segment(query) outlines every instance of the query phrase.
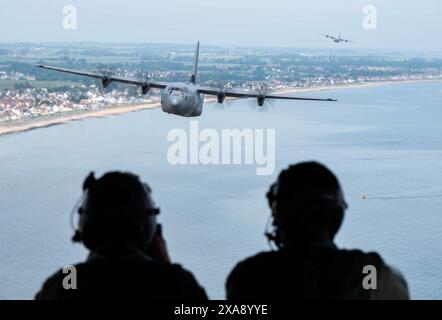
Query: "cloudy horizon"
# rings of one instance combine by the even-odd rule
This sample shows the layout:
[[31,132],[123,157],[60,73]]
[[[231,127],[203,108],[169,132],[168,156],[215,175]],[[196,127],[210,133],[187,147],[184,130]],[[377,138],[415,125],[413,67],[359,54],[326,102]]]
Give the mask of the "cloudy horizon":
[[[191,44],[199,40],[206,45],[318,48],[353,48],[357,49],[442,52],[442,43],[438,40],[442,31],[442,4],[434,0],[427,0],[424,5],[413,0],[404,0],[400,2],[385,0],[341,0],[337,1],[313,0],[301,3],[287,0],[262,1],[242,0],[226,0],[214,3],[200,0],[189,0],[184,4],[176,0],[164,0],[159,3],[150,3],[140,0],[121,1],[113,0],[92,2],[84,0],[44,0],[37,3],[23,0],[14,2],[10,1],[3,3],[0,15],[0,43],[23,42],[46,42],[151,43],[172,43]],[[77,21],[74,29],[65,29],[66,15],[62,9],[69,5],[75,6],[77,13]],[[319,32],[337,35],[342,32],[343,36],[357,42],[353,44],[336,44],[320,36]],[[376,29],[367,29],[363,27],[368,15],[363,10],[369,6],[376,8]]]

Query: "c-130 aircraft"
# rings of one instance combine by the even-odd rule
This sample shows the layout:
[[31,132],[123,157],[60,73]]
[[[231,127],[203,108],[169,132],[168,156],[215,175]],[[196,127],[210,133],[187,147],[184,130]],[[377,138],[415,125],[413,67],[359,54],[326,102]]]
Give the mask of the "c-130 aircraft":
[[80,71],[42,65],[34,65],[40,68],[100,79],[104,89],[114,82],[135,85],[140,87],[142,94],[147,94],[151,88],[161,89],[161,105],[164,112],[185,117],[199,117],[202,113],[204,99],[204,95],[213,95],[217,97],[218,103],[223,103],[226,97],[239,98],[256,98],[258,106],[262,107],[266,99],[304,100],[309,101],[338,101],[333,99],[304,98],[280,95],[273,95],[260,92],[243,92],[230,89],[221,89],[196,85],[199,54],[199,42],[197,42],[193,65],[193,70],[189,83],[175,83],[155,81],[152,80],[142,81],[124,78],[116,76],[111,76],[84,71]]

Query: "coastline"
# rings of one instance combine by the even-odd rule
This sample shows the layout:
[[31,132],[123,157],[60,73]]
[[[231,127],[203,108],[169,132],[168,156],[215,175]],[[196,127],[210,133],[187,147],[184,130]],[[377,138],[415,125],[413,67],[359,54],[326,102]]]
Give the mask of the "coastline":
[[148,109],[152,109],[160,107],[160,101],[145,104],[127,105],[120,105],[103,109],[91,111],[75,111],[64,113],[59,113],[43,116],[33,119],[18,120],[18,121],[3,123],[5,124],[0,123],[0,136],[8,134],[17,133],[50,126],[64,124],[73,121],[81,121],[90,118],[105,117],[113,115],[116,115]]
[[[17,133],[51,126],[64,124],[73,121],[79,121],[91,118],[104,117],[138,111],[148,109],[153,109],[161,106],[160,101],[148,103],[147,104],[125,105],[121,105],[93,111],[75,111],[64,113],[59,113],[38,117],[31,119],[27,119],[10,122],[0,123],[0,136],[8,134]],[[325,86],[306,88],[288,88],[274,91],[281,94],[316,92],[357,88],[367,88],[393,84],[421,83],[434,82],[442,82],[442,79],[424,79],[422,80],[397,80],[373,82],[348,84],[343,85]],[[215,97],[205,98],[205,103],[213,103],[217,101]]]
[[324,86],[307,88],[297,88],[283,89],[277,93],[296,93],[317,92],[328,91],[359,88],[368,88],[394,84],[402,84],[425,83],[433,83],[442,82],[442,79],[423,79],[421,80],[394,80],[373,82],[359,83],[348,84],[342,85]]

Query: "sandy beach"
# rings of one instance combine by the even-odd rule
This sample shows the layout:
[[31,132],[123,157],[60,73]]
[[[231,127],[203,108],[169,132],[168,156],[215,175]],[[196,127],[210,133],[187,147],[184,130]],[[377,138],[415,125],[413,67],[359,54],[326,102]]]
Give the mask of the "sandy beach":
[[34,129],[67,123],[67,122],[74,121],[84,120],[89,118],[110,116],[111,115],[115,115],[147,109],[151,109],[160,107],[160,101],[150,103],[133,105],[126,105],[111,107],[103,109],[91,111],[77,111],[47,115],[32,119],[27,119],[4,123],[0,124],[0,135],[21,132]]
[[[76,111],[53,114],[34,118],[0,123],[0,135],[8,134],[26,131],[39,128],[62,124],[72,121],[78,121],[98,117],[103,117],[131,112],[135,112],[140,110],[157,108],[161,106],[160,101],[148,103],[147,104],[125,105],[110,107],[103,109],[91,111]],[[317,92],[332,90],[348,89],[355,88],[366,88],[391,84],[402,83],[440,82],[441,80],[401,80],[399,81],[388,81],[361,83],[305,88],[286,88],[278,90],[275,92],[282,94]],[[216,97],[206,97],[205,103],[211,103],[216,102]]]

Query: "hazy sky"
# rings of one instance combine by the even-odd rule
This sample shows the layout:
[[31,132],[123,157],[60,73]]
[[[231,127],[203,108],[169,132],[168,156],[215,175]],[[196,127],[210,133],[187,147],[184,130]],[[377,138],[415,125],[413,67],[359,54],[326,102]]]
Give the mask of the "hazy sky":
[[[318,35],[321,31],[336,34],[342,32],[344,36],[357,41],[353,46],[359,48],[435,51],[442,51],[442,2],[438,0],[311,0],[305,1],[283,0],[225,0],[221,1],[203,0],[92,0],[2,0],[0,6],[0,42],[44,41],[59,42],[86,41],[117,42],[148,42],[193,43],[199,39],[203,44],[284,46],[297,47],[326,47],[332,45]],[[63,25],[63,7],[69,4],[76,6],[78,13],[78,25],[76,30],[64,30]],[[367,5],[374,5],[377,9],[377,30],[367,30],[363,28],[363,8]]]

